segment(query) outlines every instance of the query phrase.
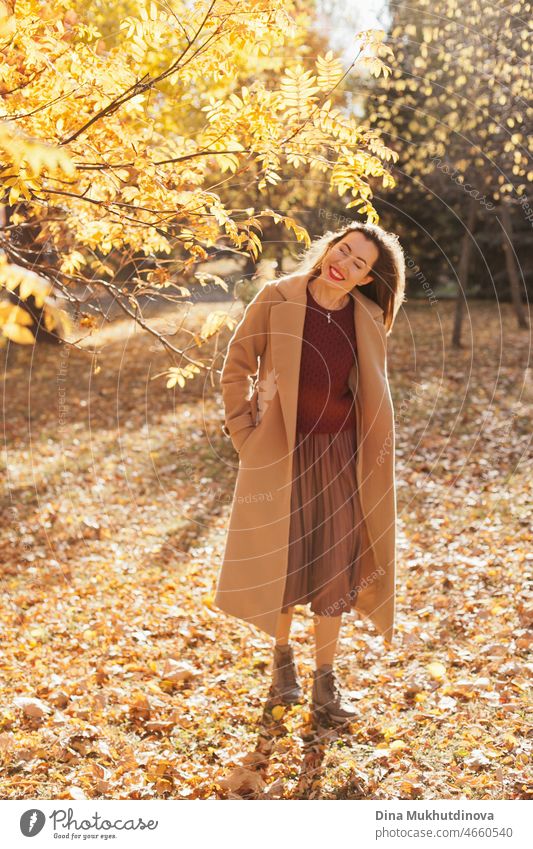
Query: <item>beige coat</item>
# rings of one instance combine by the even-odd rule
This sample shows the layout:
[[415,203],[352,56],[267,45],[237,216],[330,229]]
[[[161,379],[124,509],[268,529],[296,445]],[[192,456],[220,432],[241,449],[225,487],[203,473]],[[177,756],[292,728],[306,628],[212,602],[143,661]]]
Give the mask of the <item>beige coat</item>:
[[[293,450],[295,443],[300,360],[306,304],[307,275],[291,275],[266,284],[247,307],[229,343],[222,370],[221,383],[225,413],[224,430],[240,457],[223,560],[218,578],[214,602],[220,610],[253,624],[273,637],[283,599],[287,571]],[[357,286],[353,289],[357,358],[350,373],[349,385],[356,398],[356,424],[358,444],[356,475],[365,523],[363,535],[361,581],[352,608],[371,622],[389,645],[393,641],[395,621],[396,515],[394,414],[386,368],[386,338],[382,309],[363,294]],[[253,386],[250,378],[256,374],[259,359],[258,379]]]

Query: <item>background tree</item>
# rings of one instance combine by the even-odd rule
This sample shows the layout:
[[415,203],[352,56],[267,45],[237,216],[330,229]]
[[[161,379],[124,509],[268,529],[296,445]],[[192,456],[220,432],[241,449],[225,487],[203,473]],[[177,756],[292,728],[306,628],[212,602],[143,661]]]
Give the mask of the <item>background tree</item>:
[[[223,0],[180,2],[162,6],[134,0],[120,4],[120,32],[99,31],[103,5],[86,3],[81,14],[69,0],[50,6],[29,0],[12,9],[4,4],[0,35],[5,63],[2,84],[5,118],[0,133],[3,202],[14,208],[2,237],[4,281],[12,264],[45,278],[76,307],[81,288],[101,286],[125,314],[156,336],[177,359],[171,377],[180,383],[212,365],[176,347],[150,325],[144,316],[138,295],[164,293],[180,302],[190,294],[183,277],[219,243],[256,257],[262,252],[261,220],[269,219],[291,230],[298,241],[309,244],[309,233],[291,216],[266,208],[235,208],[231,187],[250,175],[263,195],[289,172],[305,165],[365,216],[376,219],[367,176],[381,177],[385,186],[394,184],[385,162],[395,156],[373,132],[333,106],[331,97],[342,77],[334,55],[294,57],[293,48],[305,23],[300,4],[283,0],[246,0],[237,6]],[[371,62],[375,74],[389,71],[378,54],[390,56],[390,49],[381,43],[384,33],[365,32],[355,39],[355,54],[360,62]],[[119,285],[117,264],[107,261],[119,252],[124,264],[145,255],[154,265],[132,286]],[[224,312],[211,315],[198,339],[199,346],[231,320]],[[39,226],[30,257],[16,234],[19,228]],[[35,245],[49,248],[57,262],[35,260]],[[11,339],[18,314],[8,313],[3,332]],[[253,70],[258,67],[277,71],[267,82]],[[85,309],[80,319],[89,325],[95,314]]]
[[[391,7],[392,21],[390,39],[397,61],[391,75],[375,82],[368,103],[368,118],[385,132],[388,143],[400,154],[402,176],[396,200],[410,197],[418,204],[439,198],[453,214],[451,246],[459,245],[458,253],[451,252],[451,266],[457,268],[458,293],[452,343],[459,347],[465,296],[469,289],[475,235],[490,228],[492,241],[496,230],[498,243],[508,244],[508,272],[512,298],[520,327],[526,326],[518,277],[513,261],[515,250],[510,241],[512,228],[507,216],[508,203],[518,213],[533,179],[530,162],[532,110],[526,99],[531,87],[531,69],[525,60],[528,34],[524,23],[530,16],[532,5],[524,0],[505,7],[478,0],[459,4],[456,0],[415,0],[414,4],[401,2]],[[482,257],[480,272],[492,287],[491,269]],[[435,219],[435,207],[433,203],[431,232],[438,232],[442,215]],[[449,226],[440,232],[448,236]]]

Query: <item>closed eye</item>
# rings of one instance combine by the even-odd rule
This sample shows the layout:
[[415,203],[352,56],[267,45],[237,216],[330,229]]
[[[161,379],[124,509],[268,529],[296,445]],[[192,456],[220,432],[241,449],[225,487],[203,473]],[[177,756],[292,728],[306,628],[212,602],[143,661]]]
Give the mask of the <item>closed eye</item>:
[[[352,252],[351,251],[349,247],[344,245],[342,245],[341,248],[343,249],[343,253],[346,255],[347,255]],[[354,264],[357,269],[360,270],[364,267],[360,265],[354,260]],[[349,249],[346,251],[344,251],[345,246],[346,247]]]

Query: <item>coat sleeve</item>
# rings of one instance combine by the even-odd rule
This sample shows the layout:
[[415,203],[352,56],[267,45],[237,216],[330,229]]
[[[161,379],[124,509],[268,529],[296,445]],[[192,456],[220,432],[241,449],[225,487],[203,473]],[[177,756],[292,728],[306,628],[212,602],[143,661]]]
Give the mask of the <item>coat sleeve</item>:
[[238,452],[251,428],[255,427],[249,395],[252,384],[251,379],[258,371],[258,359],[264,352],[267,340],[270,306],[273,302],[275,283],[267,283],[248,305],[229,342],[221,373],[221,386],[225,415],[224,433],[231,438],[234,447]]

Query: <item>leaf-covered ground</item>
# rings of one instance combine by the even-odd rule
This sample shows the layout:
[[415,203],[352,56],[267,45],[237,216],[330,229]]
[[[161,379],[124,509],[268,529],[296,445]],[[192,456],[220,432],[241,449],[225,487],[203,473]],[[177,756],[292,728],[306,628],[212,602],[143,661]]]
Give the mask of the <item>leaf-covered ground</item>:
[[[397,633],[394,649],[386,650],[370,624],[345,615],[335,668],[358,707],[358,719],[342,733],[312,730],[307,704],[282,711],[266,702],[272,657],[271,638],[213,608],[212,599],[223,548],[236,469],[236,455],[222,432],[221,395],[200,381],[184,390],[168,391],[156,376],[167,364],[152,338],[118,324],[99,340],[104,352],[98,359],[67,348],[12,349],[4,357],[4,492],[1,503],[2,683],[0,714],[1,797],[6,798],[221,798],[520,799],[531,795],[531,584],[531,400],[528,333],[518,333],[510,306],[473,305],[471,339],[460,353],[449,347],[453,305],[410,305],[389,339],[389,373],[396,412],[399,533]],[[306,608],[297,608],[293,631],[300,673],[309,697],[313,666],[312,619]]]

